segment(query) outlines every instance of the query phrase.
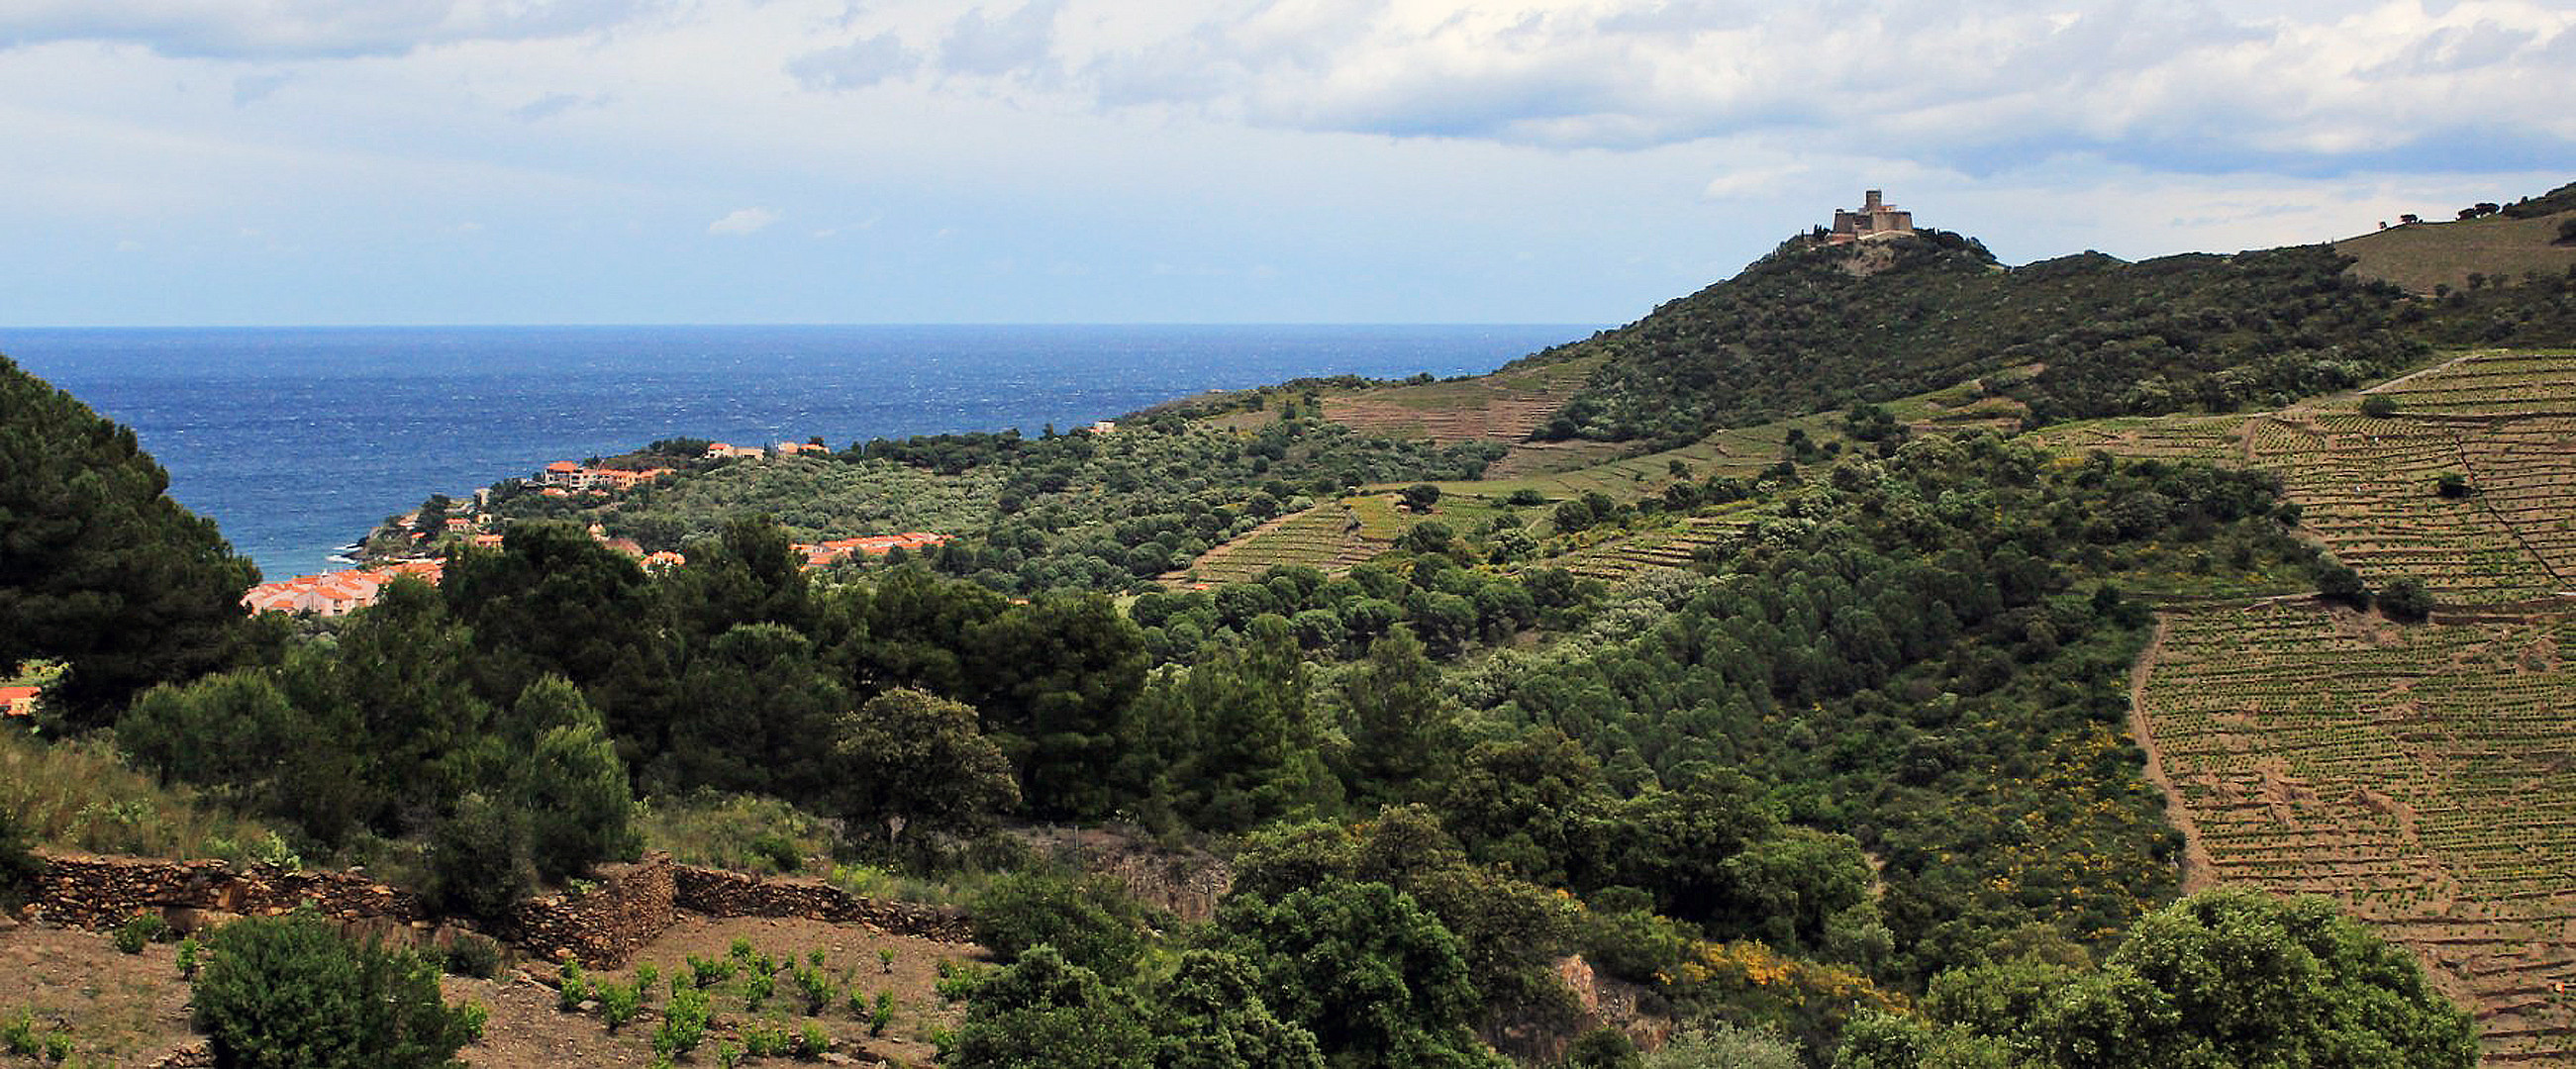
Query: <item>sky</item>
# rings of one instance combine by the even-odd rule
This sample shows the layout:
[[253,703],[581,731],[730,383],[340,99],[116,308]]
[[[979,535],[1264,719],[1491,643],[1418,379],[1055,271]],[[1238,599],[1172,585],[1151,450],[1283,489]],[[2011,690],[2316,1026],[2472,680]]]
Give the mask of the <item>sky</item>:
[[1944,0],[1933,2],[1242,0],[5,0],[0,23],[0,325],[1122,322],[1621,322],[1721,278],[1877,187],[1921,224],[1969,233],[2011,264],[2095,249],[2127,258],[2333,240],[2409,212],[2445,218],[2463,204],[2537,194],[2576,178],[2576,1]]

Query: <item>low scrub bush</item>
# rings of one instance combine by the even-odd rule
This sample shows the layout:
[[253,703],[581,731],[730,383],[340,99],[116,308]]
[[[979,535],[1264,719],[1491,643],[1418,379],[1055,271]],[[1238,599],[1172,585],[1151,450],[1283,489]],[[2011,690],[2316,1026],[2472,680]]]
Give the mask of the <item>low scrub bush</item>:
[[567,1012],[575,1010],[590,997],[592,989],[586,979],[577,957],[566,959],[560,967],[558,975],[558,1001],[559,1009]]
[[410,951],[350,942],[319,917],[308,912],[283,917],[244,919],[218,929],[209,942],[210,958],[192,988],[196,1027],[209,1035],[218,1064],[241,1069],[311,1069],[315,1067],[363,1067],[369,1069],[444,1069],[463,1045],[479,1038],[486,1015],[475,1007],[444,1004],[434,965]]
[[444,965],[447,972],[454,975],[492,980],[499,972],[502,961],[502,951],[498,941],[482,935],[467,933],[459,936],[445,948]]
[[831,857],[840,841],[836,831],[822,820],[775,798],[702,792],[677,798],[652,798],[641,807],[635,820],[648,848],[668,851],[678,863],[759,873],[796,871],[805,857]]
[[166,919],[156,912],[137,912],[119,925],[112,935],[113,942],[120,951],[129,954],[138,954],[150,943],[159,941],[169,934],[170,928]]

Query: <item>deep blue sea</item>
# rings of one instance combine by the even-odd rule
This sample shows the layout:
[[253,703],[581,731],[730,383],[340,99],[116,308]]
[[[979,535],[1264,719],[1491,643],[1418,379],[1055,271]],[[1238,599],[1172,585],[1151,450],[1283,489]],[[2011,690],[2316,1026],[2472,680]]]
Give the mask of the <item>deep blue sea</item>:
[[1478,373],[1549,345],[1589,335],[1591,325],[940,326],[200,328],[0,328],[0,353],[129,427],[171,473],[174,498],[219,522],[230,541],[272,578],[325,570],[334,551],[434,492],[458,495],[557,460],[612,454],[662,438],[684,436],[747,444],[821,437],[836,448],[865,439],[959,430],[1071,428],[1207,389],[1248,387],[1303,376],[1350,374],[1384,377]]

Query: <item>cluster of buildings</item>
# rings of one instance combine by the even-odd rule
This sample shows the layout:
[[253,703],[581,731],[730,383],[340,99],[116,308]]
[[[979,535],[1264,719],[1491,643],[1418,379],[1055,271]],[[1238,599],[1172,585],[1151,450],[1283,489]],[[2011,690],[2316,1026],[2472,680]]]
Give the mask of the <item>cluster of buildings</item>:
[[790,456],[809,453],[814,454],[827,454],[830,450],[826,445],[810,443],[779,443],[768,446],[737,446],[724,443],[712,443],[703,457],[709,460],[736,458],[757,458],[770,455]]
[[[444,562],[434,559],[402,559],[376,568],[336,571],[263,583],[246,593],[241,603],[257,612],[309,612],[336,618],[376,603],[384,587],[400,575],[412,575],[436,586],[443,576]],[[629,490],[675,470],[668,468],[633,470],[592,467],[564,460],[547,464],[531,481],[549,496]],[[949,536],[922,531],[792,545],[808,570],[825,566],[856,553],[883,557],[899,547],[913,552],[947,543]],[[478,549],[501,549],[504,535],[487,527],[488,514],[447,517],[439,534]],[[647,553],[633,538],[610,538],[596,522],[588,530],[593,539],[657,571],[686,564],[684,555],[667,551]],[[743,447],[717,443],[708,447],[708,459],[829,452],[826,446],[804,443]],[[35,688],[0,689],[0,698],[24,689],[31,707]],[[413,542],[428,542],[432,532],[414,532]],[[414,520],[408,515],[394,522],[409,526]]]
[[569,461],[557,461],[547,465],[536,474],[532,481],[541,488],[541,492],[553,496],[564,496],[575,493],[624,491],[653,482],[657,477],[673,472],[669,467],[634,470],[589,467]]
[[242,603],[255,612],[308,612],[335,618],[376,603],[384,587],[400,576],[412,576],[436,586],[443,577],[443,562],[429,559],[400,560],[378,568],[337,571],[267,582],[254,587],[243,596]]
[[811,570],[848,558],[853,552],[882,557],[899,547],[911,553],[944,544],[950,540],[949,535],[920,532],[908,532],[894,535],[871,536],[826,541],[818,544],[791,544],[791,549],[804,558],[804,568]]

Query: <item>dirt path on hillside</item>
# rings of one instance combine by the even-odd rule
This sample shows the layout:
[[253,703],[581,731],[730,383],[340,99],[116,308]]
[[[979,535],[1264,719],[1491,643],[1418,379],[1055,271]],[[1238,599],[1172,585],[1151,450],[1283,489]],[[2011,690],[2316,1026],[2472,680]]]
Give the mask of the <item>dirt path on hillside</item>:
[[2164,795],[2166,817],[2185,838],[2180,868],[2181,890],[2188,894],[2217,884],[2214,864],[2202,842],[2196,827],[2164,767],[2164,755],[2154,737],[2144,706],[2144,693],[2165,642],[2168,629],[2167,615],[2158,613],[2152,637],[2133,665],[2129,693],[2131,734],[2145,754],[2144,778]]

